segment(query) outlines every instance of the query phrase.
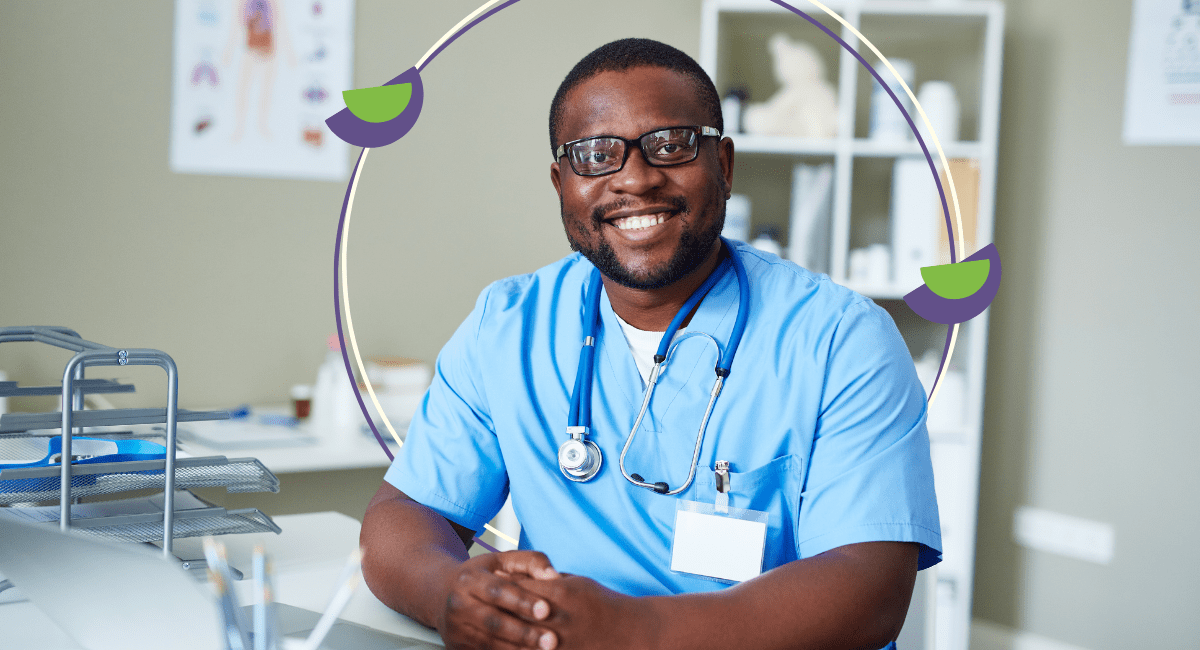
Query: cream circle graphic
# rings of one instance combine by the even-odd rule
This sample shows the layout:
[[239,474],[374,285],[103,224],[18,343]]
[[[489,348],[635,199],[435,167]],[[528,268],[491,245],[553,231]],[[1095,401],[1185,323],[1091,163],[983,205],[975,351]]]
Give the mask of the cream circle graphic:
[[[951,264],[922,269],[923,279],[938,285],[936,290],[924,284],[904,298],[922,317],[949,325],[939,370],[928,397],[928,408],[933,405],[954,350],[960,324],[982,312],[994,296],[1000,279],[1000,263],[994,245],[988,245],[956,268],[958,252],[964,248],[959,201],[953,177],[939,139],[929,119],[913,91],[878,48],[845,19],[818,0],[807,0],[852,33],[883,63],[904,90],[925,125],[949,185],[949,203],[934,159],[911,115],[879,72],[852,46],[809,14],[781,0],[770,1],[814,25],[857,59],[889,95],[909,125],[927,161],[937,187],[946,223]],[[355,336],[349,302],[347,265],[349,230],[355,194],[370,149],[393,143],[412,129],[423,105],[423,88],[419,74],[433,58],[475,25],[520,0],[490,0],[460,21],[428,50],[416,65],[379,87],[345,91],[347,107],[325,121],[336,136],[353,145],[362,147],[345,194],[335,242],[334,267],[334,310],[343,361],[362,412],[375,437],[389,458],[394,458],[368,411],[353,374],[350,352],[362,377],[366,374]],[[381,407],[372,386],[366,382],[366,391],[390,435],[399,446],[403,443]],[[487,529],[516,545],[516,541],[487,525]],[[985,277],[974,284],[982,267]],[[962,288],[969,284],[974,293]],[[942,315],[931,319],[926,314]]]

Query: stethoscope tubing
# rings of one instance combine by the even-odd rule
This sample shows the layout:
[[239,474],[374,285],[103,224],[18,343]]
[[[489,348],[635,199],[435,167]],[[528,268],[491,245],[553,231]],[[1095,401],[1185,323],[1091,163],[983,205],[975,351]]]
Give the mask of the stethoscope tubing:
[[[631,484],[667,495],[676,495],[687,489],[694,480],[704,436],[717,399],[721,392],[747,325],[750,301],[748,280],[744,265],[727,240],[721,240],[731,254],[693,293],[677,313],[660,341],[638,415],[622,449],[618,463],[622,474]],[[675,490],[664,489],[666,483],[653,483],[636,479],[625,470],[625,457],[647,411],[658,380],[669,357],[674,354],[673,340],[681,324],[724,274],[725,266],[732,262],[739,286],[739,308],[728,345],[723,350],[712,336],[700,333],[687,333],[675,344],[692,335],[703,335],[713,343],[718,353],[718,362],[714,370],[717,376],[697,436],[687,481]],[[586,334],[581,351],[568,419],[568,428],[583,432],[581,440],[585,440],[591,425],[591,398],[596,337],[599,327],[599,309],[602,277],[598,269],[591,276],[585,299],[584,330]],[[581,479],[567,475],[573,480],[579,482],[589,480],[591,476]]]
[[[669,496],[679,494],[689,487],[694,478],[706,428],[716,401],[723,387],[724,377],[719,374],[710,393],[710,398],[697,437],[688,479],[682,486],[673,490],[663,491],[658,483],[652,483],[634,478],[625,468],[625,457],[639,428],[652,396],[662,366],[666,365],[667,361],[655,364],[651,371],[650,377],[639,413],[619,457],[619,467],[624,477],[633,484]],[[670,348],[670,357],[678,349],[677,344],[690,335],[704,336],[711,341],[720,353],[721,349],[714,338],[706,333],[688,333],[678,341],[674,347]]]

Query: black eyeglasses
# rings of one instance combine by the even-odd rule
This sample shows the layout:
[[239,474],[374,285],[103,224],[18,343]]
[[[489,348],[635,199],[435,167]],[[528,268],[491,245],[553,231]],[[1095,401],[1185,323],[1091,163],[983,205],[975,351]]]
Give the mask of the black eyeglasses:
[[582,176],[599,176],[615,173],[622,169],[635,144],[641,151],[648,165],[663,167],[684,164],[695,160],[698,154],[700,137],[721,137],[721,132],[715,128],[704,126],[677,126],[654,130],[630,140],[616,136],[600,136],[581,139],[560,145],[555,152],[556,160],[566,155],[574,172]]

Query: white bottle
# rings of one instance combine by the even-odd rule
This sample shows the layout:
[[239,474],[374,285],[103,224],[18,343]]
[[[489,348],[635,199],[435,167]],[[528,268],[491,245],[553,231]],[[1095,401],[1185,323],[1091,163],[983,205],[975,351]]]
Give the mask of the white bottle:
[[782,247],[775,237],[775,232],[773,228],[764,228],[750,244],[757,249],[767,252],[776,256],[782,257],[783,253]]
[[735,134],[741,132],[741,115],[742,101],[741,97],[734,93],[729,93],[722,101],[722,115],[725,128],[725,134]]
[[[922,84],[917,97],[942,145],[959,141],[960,115],[960,108],[953,84],[943,81],[929,81]],[[923,139],[932,150],[933,143],[923,119],[914,115]]]
[[[875,81],[871,99],[870,128],[870,137],[877,140],[904,141],[912,139],[912,131],[904,115],[882,85]],[[907,93],[889,69],[881,61],[876,63],[875,68],[888,83],[888,85],[907,112],[914,117],[914,122],[920,119],[914,115],[912,102]],[[911,61],[904,59],[890,59],[892,66],[907,85],[911,88],[914,79],[915,69]]]
[[751,218],[751,203],[748,196],[740,194],[732,194],[726,202],[725,220],[721,236],[735,241],[749,241]]
[[312,398],[311,429],[315,435],[329,439],[346,439],[353,436],[361,417],[358,413],[357,404],[350,381],[346,373],[337,335],[333,333],[327,341],[328,350],[324,361],[319,369]]

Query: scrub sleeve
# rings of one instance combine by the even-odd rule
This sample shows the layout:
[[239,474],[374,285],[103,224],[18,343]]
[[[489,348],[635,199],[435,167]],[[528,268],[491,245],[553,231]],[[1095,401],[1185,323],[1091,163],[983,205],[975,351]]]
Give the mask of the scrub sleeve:
[[430,388],[410,426],[405,443],[383,478],[414,500],[424,504],[449,520],[477,532],[498,513],[508,495],[507,471],[490,415],[476,406],[488,403],[478,373],[476,342],[493,284],[481,294],[473,310],[439,354]]
[[919,570],[940,562],[940,528],[926,425],[926,401],[906,347],[888,313],[867,299],[848,306],[834,332],[827,355],[830,360],[821,397],[820,410],[802,491],[797,534],[799,557],[808,557],[851,543],[874,541],[899,541],[920,543]]

